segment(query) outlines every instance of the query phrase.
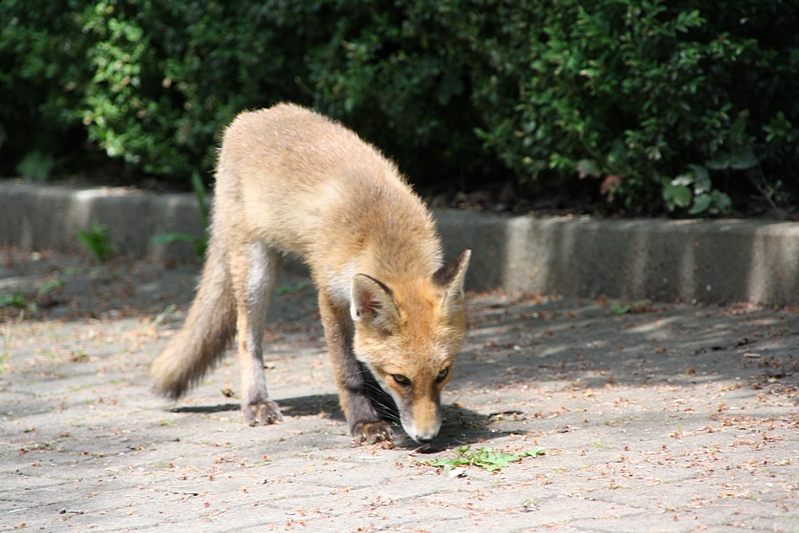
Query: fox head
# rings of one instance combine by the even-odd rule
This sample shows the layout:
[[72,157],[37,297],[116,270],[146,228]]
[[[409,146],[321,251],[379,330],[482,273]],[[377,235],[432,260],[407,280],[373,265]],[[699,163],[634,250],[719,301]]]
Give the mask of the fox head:
[[351,288],[351,315],[355,325],[354,350],[357,359],[367,366],[384,391],[393,398],[399,411],[401,424],[410,437],[420,443],[428,443],[438,434],[441,424],[440,399],[441,391],[452,376],[452,367],[463,340],[465,330],[463,282],[470,258],[470,250],[466,250],[455,259],[442,267],[428,278],[387,285],[372,277],[362,274],[354,275]]

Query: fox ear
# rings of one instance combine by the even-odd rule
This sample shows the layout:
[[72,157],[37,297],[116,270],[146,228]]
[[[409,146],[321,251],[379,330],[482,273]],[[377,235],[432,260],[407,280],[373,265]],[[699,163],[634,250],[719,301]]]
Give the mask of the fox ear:
[[399,312],[390,289],[379,281],[365,274],[358,274],[353,277],[351,292],[351,306],[350,310],[352,318],[355,323],[362,323],[386,333],[394,331],[399,319]]
[[442,267],[433,274],[433,283],[445,290],[444,296],[442,302],[442,306],[448,316],[453,316],[457,313],[463,311],[463,283],[468,266],[471,253],[471,250],[466,249],[459,256]]

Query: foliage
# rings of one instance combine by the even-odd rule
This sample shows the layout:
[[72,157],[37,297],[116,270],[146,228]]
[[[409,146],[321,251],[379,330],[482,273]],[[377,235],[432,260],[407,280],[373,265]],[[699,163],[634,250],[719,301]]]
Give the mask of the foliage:
[[54,278],[42,284],[37,291],[35,297],[29,298],[18,292],[12,295],[0,295],[0,308],[7,307],[14,307],[25,310],[32,314],[36,314],[48,295],[53,292],[63,287],[65,282],[60,278]]
[[[795,171],[797,143],[787,139],[797,132],[788,119],[781,121],[779,111],[788,109],[795,124],[799,110],[787,87],[799,87],[799,49],[795,32],[784,34],[770,30],[771,26],[787,28],[797,17],[797,6],[784,2],[681,2],[617,0],[564,0],[556,3],[530,2],[530,10],[517,10],[498,2],[496,16],[486,18],[480,32],[474,32],[469,44],[488,58],[492,67],[475,90],[476,97],[492,97],[496,111],[489,117],[490,129],[479,133],[510,167],[534,181],[547,172],[617,177],[607,193],[635,211],[656,211],[664,198],[669,209],[691,206],[692,214],[729,207],[729,198],[705,182],[698,189],[680,189],[676,199],[671,178],[722,157],[749,150],[748,169],[763,164],[775,171],[788,160],[768,157],[777,153],[792,154]],[[491,73],[506,73],[505,97],[491,88]],[[782,135],[769,138],[763,125],[772,124]],[[748,113],[759,115],[756,123],[737,120]]]
[[305,282],[300,282],[294,285],[282,285],[275,288],[275,294],[279,295],[290,294],[295,294],[309,287]]
[[0,307],[10,307],[27,308],[28,303],[24,296],[19,293],[11,295],[6,295],[0,296]]
[[101,224],[93,220],[89,229],[85,230],[80,229],[76,232],[79,240],[89,251],[95,259],[102,263],[106,262],[112,255],[115,251],[115,247],[108,238],[107,234],[108,226],[105,224]]
[[15,171],[39,180],[74,163],[75,153],[94,163],[108,156],[166,180],[186,180],[196,172],[209,175],[224,126],[239,112],[288,100],[310,106],[347,124],[395,158],[418,186],[437,189],[473,187],[514,176],[533,191],[570,182],[604,195],[628,211],[652,213],[664,209],[692,215],[722,213],[731,207],[726,190],[730,177],[755,172],[766,190],[779,183],[796,190],[799,167],[799,32],[799,4],[785,0],[519,0],[310,0],[306,2],[207,0],[195,2],[132,0],[6,0],[0,3],[0,20],[9,21],[0,31],[0,100],[0,173]]
[[44,153],[38,150],[34,150],[28,152],[19,163],[16,168],[20,175],[30,180],[37,181],[42,181],[48,178],[55,163],[53,156],[48,153]]
[[432,460],[427,463],[432,466],[441,467],[447,470],[462,466],[476,466],[492,472],[508,466],[513,462],[519,461],[525,457],[535,457],[546,454],[543,449],[536,449],[518,454],[509,454],[482,447],[472,451],[470,446],[460,446],[458,449],[454,458],[444,458]]

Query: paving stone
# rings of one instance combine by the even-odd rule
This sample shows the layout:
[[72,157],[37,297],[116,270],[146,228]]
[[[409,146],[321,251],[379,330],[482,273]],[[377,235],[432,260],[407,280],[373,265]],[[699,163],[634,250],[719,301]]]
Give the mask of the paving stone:
[[[394,448],[354,445],[347,434],[314,305],[315,295],[310,287],[275,300],[265,337],[268,387],[286,415],[283,424],[252,428],[245,425],[238,406],[238,359],[231,355],[183,400],[173,404],[151,394],[148,367],[183,318],[197,268],[163,269],[147,263],[122,263],[73,271],[58,295],[59,304],[22,317],[7,311],[0,332],[0,531],[165,531],[176,532],[337,531],[519,532],[549,529],[580,532],[679,531],[799,531],[799,317],[793,310],[742,305],[724,307],[487,294],[470,295],[469,334],[444,398],[445,420],[439,439],[423,448],[403,436],[400,427]],[[81,264],[74,257],[51,254],[37,260],[19,252],[2,251],[0,264],[12,264],[14,284],[36,288],[54,272]],[[546,455],[523,458],[496,472],[469,465],[456,475],[428,463],[452,457],[467,446],[517,454],[541,448]],[[92,275],[104,280],[103,291],[129,296],[88,298]],[[128,277],[145,276],[147,289],[124,292]],[[290,287],[308,281],[291,274],[280,282]],[[176,308],[154,295],[175,292]]]

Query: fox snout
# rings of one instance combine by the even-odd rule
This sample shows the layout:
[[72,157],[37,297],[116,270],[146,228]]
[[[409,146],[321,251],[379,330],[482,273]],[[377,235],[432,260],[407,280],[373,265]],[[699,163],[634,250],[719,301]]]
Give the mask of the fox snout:
[[441,425],[441,417],[440,406],[438,402],[429,401],[421,402],[416,402],[400,409],[400,418],[403,428],[406,432],[413,440],[421,444],[425,444],[430,442],[438,435]]

